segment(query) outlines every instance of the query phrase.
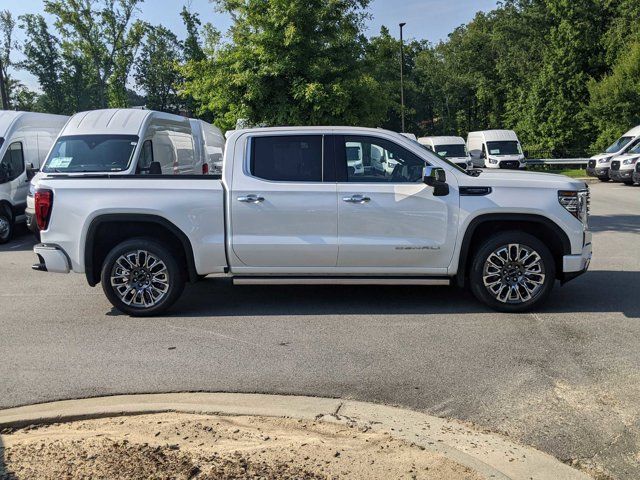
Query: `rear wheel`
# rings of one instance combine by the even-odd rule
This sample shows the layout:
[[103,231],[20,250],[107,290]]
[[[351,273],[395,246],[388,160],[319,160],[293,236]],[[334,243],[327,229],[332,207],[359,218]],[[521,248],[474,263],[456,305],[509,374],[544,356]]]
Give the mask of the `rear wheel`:
[[8,207],[0,204],[0,244],[4,244],[10,241],[13,235],[14,223],[13,215]]
[[496,310],[507,312],[522,312],[532,309],[546,298],[553,287],[555,280],[555,263],[552,255],[548,248],[534,236],[518,231],[497,233],[485,241],[474,257],[470,274],[471,290],[479,300]]
[[176,254],[157,241],[147,238],[136,238],[117,245],[107,256],[103,264],[101,275],[101,283],[106,296],[115,308],[131,316],[151,316],[158,315],[166,311],[179,297],[184,289],[185,281],[185,276],[180,264],[175,260]]

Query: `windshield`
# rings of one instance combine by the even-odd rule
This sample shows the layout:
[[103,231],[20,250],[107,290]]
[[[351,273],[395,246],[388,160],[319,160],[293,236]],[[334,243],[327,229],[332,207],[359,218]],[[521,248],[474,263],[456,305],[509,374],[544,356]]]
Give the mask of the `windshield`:
[[487,144],[489,155],[517,155],[522,154],[522,150],[518,141],[495,141],[493,142],[487,142]]
[[631,141],[633,137],[625,137],[623,136],[606,149],[605,153],[615,153],[619,151],[624,147]]
[[463,144],[452,144],[450,145],[436,145],[435,148],[437,154],[443,157],[454,158],[467,157],[466,146]]
[[468,171],[454,163],[450,161],[445,157],[436,152],[435,152],[428,146],[415,142],[419,145],[430,154],[436,156],[441,160],[457,170],[471,176],[475,175]]
[[138,140],[138,136],[126,135],[82,135],[62,137],[57,140],[43,169],[45,173],[105,172],[116,172],[126,170],[129,166]]
[[631,145],[630,146],[629,150],[626,151],[626,153],[631,154],[640,154],[640,139],[633,144]]

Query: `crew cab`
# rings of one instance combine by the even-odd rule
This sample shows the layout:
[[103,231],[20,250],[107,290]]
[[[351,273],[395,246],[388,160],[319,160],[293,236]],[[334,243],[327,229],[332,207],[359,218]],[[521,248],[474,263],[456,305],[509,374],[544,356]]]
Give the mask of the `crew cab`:
[[[194,282],[207,274],[227,274],[237,284],[357,284],[468,285],[478,299],[497,310],[515,312],[531,309],[544,300],[557,280],[565,282],[588,270],[591,255],[591,235],[587,226],[589,193],[586,184],[564,176],[529,172],[474,171],[469,173],[399,134],[383,130],[351,127],[283,127],[239,130],[229,134],[225,149],[222,176],[94,175],[80,177],[59,175],[42,178],[35,193],[35,208],[43,243],[33,247],[38,259],[35,270],[83,273],[91,287],[101,283],[106,296],[117,309],[134,316],[160,315],[178,299],[187,281]],[[358,147],[363,151],[382,150],[397,163],[390,174],[349,168],[349,149]]]

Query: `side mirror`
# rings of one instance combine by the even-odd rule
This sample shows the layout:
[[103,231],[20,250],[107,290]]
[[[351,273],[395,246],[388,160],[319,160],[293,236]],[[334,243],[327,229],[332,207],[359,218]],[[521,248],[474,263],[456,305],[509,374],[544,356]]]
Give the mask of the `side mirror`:
[[27,165],[26,170],[27,178],[29,181],[39,172],[39,168],[37,168],[32,164],[34,163],[31,163]]
[[446,181],[446,173],[444,169],[437,167],[428,166],[424,168],[423,175],[423,180],[426,185],[433,187],[434,191],[434,196],[445,196],[449,194],[449,187]]
[[153,163],[152,161],[148,169],[148,173],[151,175],[162,175],[162,171],[160,162],[154,161]]

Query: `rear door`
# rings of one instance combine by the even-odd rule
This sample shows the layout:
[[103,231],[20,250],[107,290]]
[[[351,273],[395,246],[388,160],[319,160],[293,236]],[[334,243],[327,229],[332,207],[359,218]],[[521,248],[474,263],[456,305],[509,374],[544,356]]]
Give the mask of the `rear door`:
[[[425,160],[389,139],[373,136],[336,136],[336,174],[338,178],[338,241],[339,245],[338,268],[367,268],[372,274],[378,269],[385,273],[402,273],[414,269],[443,274],[452,259],[456,236],[455,219],[458,200],[457,188],[453,187],[447,197],[437,197],[433,195],[433,188],[423,184],[422,177]],[[346,168],[345,149],[355,144],[359,144],[367,156],[368,152],[383,152],[385,157],[394,161],[394,170],[381,172],[367,167],[362,175]],[[453,177],[450,182],[456,183]]]
[[337,260],[337,212],[335,179],[331,177],[333,169],[325,168],[325,163],[331,156],[324,145],[329,137],[319,134],[292,135],[270,133],[243,138],[246,144],[235,150],[242,151],[242,158],[234,158],[232,188],[229,196],[231,219],[231,249],[237,260],[247,267],[279,267],[278,272],[285,273],[301,267],[335,268]]

